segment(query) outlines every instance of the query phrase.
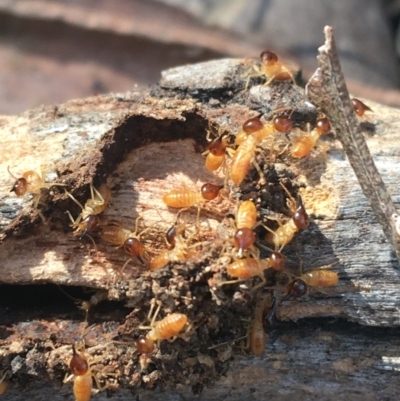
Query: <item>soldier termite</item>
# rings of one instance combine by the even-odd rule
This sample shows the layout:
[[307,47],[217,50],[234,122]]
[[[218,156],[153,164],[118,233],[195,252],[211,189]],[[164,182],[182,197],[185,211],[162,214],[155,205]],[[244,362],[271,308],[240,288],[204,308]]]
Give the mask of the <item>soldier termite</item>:
[[9,167],[7,167],[9,174],[16,180],[10,192],[14,192],[18,197],[24,196],[29,193],[34,195],[33,202],[33,207],[37,209],[41,196],[41,189],[45,188],[49,188],[53,186],[66,186],[66,184],[58,183],[45,183],[45,170],[41,169],[40,173],[33,170],[25,171],[20,178],[18,178],[12,174]]
[[264,259],[252,258],[247,258],[239,259],[233,262],[227,266],[227,273],[233,277],[237,277],[237,280],[233,280],[229,281],[221,282],[220,285],[233,284],[248,279],[258,276],[263,281],[251,289],[254,291],[265,284],[266,280],[265,281],[264,270],[271,268],[275,270],[281,270],[285,265],[286,259],[281,253],[277,252],[273,252],[270,257]]
[[98,215],[104,211],[108,204],[111,194],[111,189],[105,184],[101,184],[97,190],[91,183],[90,186],[91,198],[86,202],[84,208],[81,203],[73,197],[67,190],[66,193],[82,210],[79,216],[74,220],[70,212],[66,211],[72,223],[72,227],[74,228],[74,235],[79,235],[79,239],[81,239],[86,235],[97,227],[99,223]]
[[[282,187],[289,197],[287,201],[287,206],[291,212],[292,216],[287,222],[282,224],[280,220],[276,219],[279,225],[279,227],[274,231],[269,228],[264,226],[269,232],[266,237],[266,241],[275,245],[275,250],[282,249],[286,245],[292,240],[295,233],[300,230],[308,227],[309,223],[309,217],[307,213],[303,204],[302,199],[299,194],[297,198],[297,202],[293,199],[291,195],[284,185],[281,183]],[[272,219],[271,217],[267,217],[268,219]]]
[[355,113],[360,117],[364,116],[365,112],[367,111],[371,111],[373,110],[364,103],[358,99],[356,98],[352,98],[354,99],[351,99],[354,109]]
[[330,270],[320,269],[315,269],[304,273],[299,277],[292,281],[286,288],[286,294],[284,299],[291,297],[299,298],[304,295],[307,291],[309,287],[328,287],[336,285],[339,279],[338,273]]
[[260,54],[261,66],[253,65],[254,73],[249,73],[245,86],[245,90],[247,89],[250,79],[254,77],[265,76],[266,80],[265,85],[269,85],[274,79],[280,81],[285,81],[290,80],[295,84],[295,80],[290,68],[280,61],[279,61],[278,57],[274,52],[266,50]]
[[298,158],[309,156],[317,141],[320,136],[328,134],[332,130],[328,119],[325,117],[317,120],[316,127],[310,132],[305,132],[301,131],[295,138],[291,147],[290,152],[293,157]]

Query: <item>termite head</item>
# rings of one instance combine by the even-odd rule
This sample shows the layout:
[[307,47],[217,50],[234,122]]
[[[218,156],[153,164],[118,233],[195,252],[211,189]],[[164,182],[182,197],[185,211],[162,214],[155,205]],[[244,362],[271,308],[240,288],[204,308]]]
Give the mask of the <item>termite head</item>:
[[26,179],[24,178],[18,178],[14,184],[10,192],[16,192],[14,193],[18,196],[22,196],[26,193],[28,184]]
[[283,115],[279,115],[274,118],[273,123],[275,130],[279,132],[288,132],[292,130],[293,124],[293,120],[288,117]]
[[324,135],[328,134],[331,130],[331,125],[328,119],[328,118],[325,117],[317,119],[316,128],[319,134]]
[[285,267],[286,261],[286,257],[282,254],[279,252],[272,252],[271,257],[270,255],[271,262],[271,266],[274,270],[278,271],[283,269]]
[[277,55],[274,52],[266,50],[267,51],[263,51],[260,55],[260,58],[263,64],[269,66],[271,66],[277,63],[278,59]]
[[362,117],[364,115],[365,111],[372,111],[372,109],[368,107],[368,106],[358,99],[354,98],[353,97],[352,102],[355,113],[360,117]]
[[308,227],[309,225],[309,217],[307,213],[303,204],[302,199],[300,195],[298,195],[297,202],[297,208],[295,212],[292,217],[297,229],[304,229]]
[[154,342],[146,337],[142,335],[141,335],[136,342],[136,346],[139,353],[148,354],[153,352],[154,348]]
[[286,289],[287,295],[282,299],[286,299],[292,297],[299,298],[306,294],[308,288],[306,283],[302,280],[300,279],[296,279],[287,286]]
[[253,230],[249,228],[241,228],[236,231],[234,238],[235,245],[239,250],[240,255],[244,250],[249,249],[255,242],[256,238],[255,234]]
[[143,256],[144,250],[143,246],[141,243],[137,238],[132,237],[130,238],[129,238],[125,241],[123,246],[125,251],[131,256],[135,257],[143,264],[145,263],[144,262],[141,256],[142,254]]
[[79,234],[81,230],[80,228],[83,228],[83,230],[79,237],[81,241],[88,233],[92,231],[99,225],[100,221],[97,215],[89,215],[80,223],[79,224],[78,231],[77,233]]
[[73,375],[78,376],[84,375],[88,370],[89,368],[87,360],[81,356],[77,353],[74,344],[72,347],[73,353],[73,355],[70,361],[70,369]]
[[211,141],[208,145],[208,149],[211,154],[215,156],[222,156],[225,154],[225,150],[227,141],[226,136],[219,136]]
[[223,185],[216,185],[209,183],[205,183],[201,188],[201,193],[202,197],[206,200],[211,200],[215,199],[218,195],[220,190],[223,188]]
[[257,132],[263,129],[264,126],[260,119],[261,118],[256,117],[255,118],[247,119],[249,120],[245,121],[242,127],[243,131],[247,134],[249,135],[255,132]]

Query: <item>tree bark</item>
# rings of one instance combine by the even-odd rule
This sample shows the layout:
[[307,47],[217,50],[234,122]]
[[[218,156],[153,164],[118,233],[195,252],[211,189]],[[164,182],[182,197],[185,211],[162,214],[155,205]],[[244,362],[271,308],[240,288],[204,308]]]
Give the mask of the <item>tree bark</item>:
[[[236,285],[224,290],[213,290],[211,278],[226,278],[218,258],[224,240],[224,217],[235,210],[235,198],[262,197],[262,186],[253,170],[241,188],[232,187],[216,201],[204,206],[202,228],[206,218],[209,228],[201,235],[208,245],[195,261],[172,264],[158,272],[151,273],[135,259],[120,273],[128,257],[121,249],[105,244],[95,235],[96,248],[87,238],[80,241],[72,234],[66,210],[76,217],[81,211],[64,192],[63,187],[53,187],[42,194],[40,210],[47,222],[24,201],[9,193],[14,181],[7,173],[8,165],[15,176],[44,165],[47,171],[58,171],[57,182],[65,184],[68,191],[84,205],[89,195],[89,182],[96,187],[105,182],[113,189],[110,204],[102,215],[102,224],[114,222],[134,230],[136,218],[141,217],[141,227],[151,227],[142,238],[150,258],[165,248],[163,235],[176,220],[176,212],[163,206],[162,196],[172,188],[185,186],[197,190],[205,182],[223,183],[225,174],[214,175],[205,170],[202,152],[206,146],[206,131],[210,126],[236,134],[246,119],[262,114],[266,116],[279,107],[294,110],[292,117],[301,126],[314,121],[317,113],[306,101],[302,89],[287,82],[267,86],[255,85],[244,92],[245,75],[248,68],[243,61],[227,59],[172,69],[164,72],[160,84],[149,89],[71,101],[62,105],[31,110],[19,116],[1,118],[0,205],[2,236],[0,251],[1,265],[0,370],[7,370],[12,389],[3,398],[17,401],[25,397],[18,392],[28,383],[30,399],[49,397],[59,399],[71,390],[68,385],[59,390],[76,335],[84,337],[90,355],[103,357],[101,379],[116,388],[117,380],[108,373],[118,372],[118,386],[139,392],[141,399],[184,399],[203,389],[201,398],[211,400],[267,397],[276,401],[294,395],[301,400],[322,399],[397,399],[398,385],[393,378],[398,367],[399,286],[398,263],[377,222],[339,145],[331,137],[328,154],[320,145],[307,158],[297,161],[277,155],[275,164],[269,160],[263,167],[272,178],[264,188],[279,188],[279,179],[291,180],[298,187],[312,220],[309,228],[298,234],[284,250],[291,274],[300,275],[300,265],[306,270],[332,263],[340,278],[338,285],[321,293],[314,288],[302,299],[281,302],[277,311],[279,322],[271,331],[264,357],[244,356],[238,338],[245,335],[257,296],[246,288]],[[178,310],[188,315],[195,328],[188,341],[161,342],[161,352],[151,357],[150,368],[142,369],[134,346],[111,343],[112,339],[126,342],[126,333],[142,334],[138,327],[146,316],[152,297],[162,301],[164,313]],[[399,114],[397,110],[368,102],[373,111],[360,121],[377,166],[394,199],[398,204]],[[71,298],[83,299],[81,288],[106,290],[109,303],[89,313],[90,330]],[[277,191],[275,212],[287,213],[282,196]],[[50,379],[56,387],[43,389],[36,382]],[[55,299],[49,308],[42,303],[44,294]],[[258,203],[261,217],[266,213],[263,200]],[[275,284],[275,292],[279,298],[284,288]],[[195,221],[195,212],[188,217],[188,225]],[[124,389],[114,397],[128,397]],[[117,312],[113,305],[129,307]],[[30,299],[29,303],[17,303],[18,299]],[[164,385],[168,392],[159,392]]]

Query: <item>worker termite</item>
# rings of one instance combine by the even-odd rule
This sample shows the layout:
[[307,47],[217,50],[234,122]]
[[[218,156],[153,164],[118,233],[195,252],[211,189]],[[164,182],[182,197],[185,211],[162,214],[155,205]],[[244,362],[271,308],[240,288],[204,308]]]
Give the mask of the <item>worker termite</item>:
[[325,117],[324,117],[317,120],[316,127],[310,132],[300,132],[294,139],[293,144],[290,150],[291,155],[296,158],[300,158],[304,157],[309,156],[316,143],[320,136],[328,134],[331,130],[331,126],[329,120]]
[[266,237],[266,241],[275,245],[275,250],[280,250],[292,240],[297,231],[307,228],[309,224],[309,217],[304,206],[300,195],[297,196],[297,203],[293,198],[285,186],[281,183],[282,187],[289,197],[287,201],[287,205],[293,217],[283,224],[281,223],[280,219],[275,219],[268,216],[268,219],[276,220],[280,226],[274,231],[269,228],[264,226],[269,232]]
[[155,320],[161,308],[161,304],[159,304],[152,318],[151,317],[154,307],[154,303],[152,303],[148,317],[148,320],[151,320],[150,326],[140,326],[140,329],[144,330],[151,329],[145,336],[140,336],[137,341],[136,344],[138,352],[146,354],[148,353],[152,353],[154,349],[154,343],[159,340],[167,340],[172,338],[179,334],[185,327],[188,321],[186,314],[176,313],[172,313],[161,320],[156,322]]
[[249,249],[254,245],[256,238],[254,230],[257,220],[257,210],[255,205],[253,202],[248,200],[241,203],[236,214],[236,225],[237,229],[235,233],[234,239],[235,245],[238,250],[238,255],[242,256],[243,251]]
[[[143,230],[138,234],[138,228],[141,217],[137,217],[135,225],[135,231],[133,232],[128,229],[122,227],[118,225],[114,225],[104,226],[101,229],[101,238],[110,243],[124,248],[125,252],[131,257],[135,257],[144,265],[145,263],[143,257],[145,254],[145,249],[143,245],[140,240],[140,236],[150,229],[152,227],[149,227]],[[127,262],[124,266],[126,267]]]
[[257,163],[254,162],[254,158],[257,147],[262,140],[275,131],[274,125],[271,123],[263,124],[259,118],[253,118],[244,122],[242,129],[236,137],[236,143],[239,144],[238,148],[235,150],[230,167],[230,176],[235,185],[240,185],[246,176],[252,162],[262,178],[263,174]]
[[364,116],[365,112],[367,111],[371,111],[373,110],[364,103],[358,99],[356,98],[351,98],[355,113],[360,117]]
[[66,211],[72,223],[72,227],[74,228],[74,235],[79,235],[79,239],[81,239],[86,235],[97,227],[99,223],[98,215],[104,211],[108,204],[111,194],[111,189],[105,184],[101,184],[97,190],[91,183],[90,186],[91,198],[86,202],[84,208],[81,203],[73,197],[67,190],[66,193],[82,210],[79,216],[74,220],[70,212]]
[[228,144],[228,135],[221,135],[210,142],[208,146],[208,153],[206,158],[205,165],[206,169],[210,171],[215,171],[219,169],[223,164],[225,160],[226,155],[226,151]]
[[307,291],[309,287],[328,287],[336,285],[339,279],[338,275],[335,271],[320,269],[316,269],[304,273],[299,277],[291,282],[286,288],[286,295],[284,299],[291,297],[299,298],[304,295]]
[[1,395],[5,394],[8,388],[8,382],[5,380],[8,372],[6,371],[0,379],[0,395]]
[[7,167],[9,174],[16,180],[10,192],[14,192],[19,197],[24,196],[29,193],[34,195],[33,202],[33,207],[37,209],[41,196],[41,189],[48,188],[55,186],[66,186],[66,184],[58,183],[45,183],[45,170],[41,169],[40,173],[33,170],[26,171],[22,175],[22,177],[18,178],[12,174],[9,167]]
[[209,183],[205,183],[201,188],[200,192],[196,192],[191,190],[185,189],[176,189],[169,192],[163,196],[163,202],[168,206],[174,208],[188,208],[202,203],[208,201],[216,199],[220,191],[224,187],[221,185],[216,185]]
[[248,279],[258,276],[260,277],[262,281],[252,289],[254,291],[265,284],[266,280],[264,274],[264,270],[271,268],[278,271],[284,268],[286,260],[285,256],[278,252],[273,252],[270,257],[264,259],[252,258],[247,258],[239,259],[233,262],[227,266],[227,273],[233,277],[237,277],[237,280],[226,281],[219,284],[221,285],[232,284]]
[[265,76],[266,79],[265,86],[269,85],[274,79],[280,81],[285,81],[290,80],[295,84],[295,80],[293,74],[288,66],[287,66],[279,60],[277,55],[271,51],[267,50],[260,53],[261,67],[253,65],[254,73],[248,75],[245,87],[246,91],[251,78],[262,76]]

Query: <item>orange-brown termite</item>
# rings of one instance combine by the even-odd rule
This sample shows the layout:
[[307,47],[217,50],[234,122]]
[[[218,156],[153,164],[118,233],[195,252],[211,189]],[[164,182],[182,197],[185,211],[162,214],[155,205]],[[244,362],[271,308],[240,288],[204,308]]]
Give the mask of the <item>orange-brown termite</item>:
[[251,200],[246,200],[240,204],[235,218],[237,231],[236,229],[234,239],[235,245],[238,250],[239,257],[243,254],[243,251],[249,249],[254,245],[256,238],[254,228],[257,222],[257,210],[255,204]]
[[283,63],[279,60],[277,55],[271,51],[267,50],[260,53],[261,67],[253,65],[254,73],[248,75],[246,83],[245,90],[247,89],[250,79],[254,77],[265,76],[266,80],[265,85],[269,85],[274,79],[280,81],[284,81],[291,80],[294,84],[295,80],[292,71]]
[[[300,195],[297,196],[297,202],[293,199],[286,187],[281,183],[282,187],[288,195],[287,205],[293,217],[286,222],[282,224],[280,220],[278,220],[279,227],[274,231],[269,228],[264,226],[269,232],[266,237],[266,241],[275,245],[275,250],[281,249],[291,241],[297,231],[307,228],[309,224],[309,217],[307,213],[303,204],[302,199]],[[267,218],[272,219],[271,216]]]
[[66,211],[72,223],[72,227],[74,228],[74,235],[79,235],[79,239],[81,239],[86,235],[97,227],[99,223],[98,215],[104,211],[108,204],[111,194],[111,189],[105,184],[101,184],[99,188],[97,189],[90,183],[91,198],[86,202],[84,208],[81,203],[73,197],[67,190],[66,193],[82,210],[78,218],[74,220],[70,212]]
[[353,98],[352,101],[355,113],[360,117],[364,116],[365,112],[367,111],[371,111],[373,110],[364,103],[358,99],[357,98]]
[[74,376],[74,380],[73,391],[76,401],[88,401],[91,396],[91,392],[93,384],[92,381],[92,373],[86,358],[83,354],[79,354],[76,350],[74,345],[73,348],[73,355],[70,361],[69,365],[71,372]]
[[263,176],[262,171],[256,163],[254,163],[254,158],[257,147],[262,140],[275,131],[274,123],[268,123],[264,124],[259,118],[253,118],[246,121],[243,125],[242,130],[238,134],[235,141],[239,146],[234,152],[230,166],[230,175],[231,179],[236,185],[240,185],[248,173],[251,163],[253,163],[259,172],[261,178]]
[[316,127],[310,132],[302,132],[294,139],[293,144],[290,150],[291,155],[296,158],[300,158],[304,157],[309,156],[316,143],[320,136],[328,134],[331,130],[331,126],[329,120],[325,117],[324,117],[317,120]]
[[33,207],[37,209],[41,196],[41,189],[45,188],[49,188],[53,186],[66,186],[66,184],[56,183],[45,183],[45,171],[41,169],[40,173],[33,170],[26,171],[22,175],[22,177],[18,178],[12,174],[8,166],[8,171],[11,176],[16,180],[10,192],[14,192],[19,197],[24,196],[29,193],[34,195],[33,202]]
[[[90,364],[88,361],[88,357],[83,353],[77,352],[75,344],[72,347],[73,355],[70,360],[69,365],[73,379],[74,377],[73,392],[75,397],[75,401],[88,401],[90,398],[93,385],[93,379],[95,380],[98,390],[101,391],[109,387],[108,383],[102,386],[99,381],[97,375],[93,371],[90,366],[103,359],[101,355],[94,359],[92,357]],[[64,379],[64,384],[70,380],[71,376]],[[117,374],[112,373],[108,373],[106,375],[117,376]]]
[[209,183],[205,183],[201,188],[200,192],[196,192],[191,190],[185,189],[178,189],[172,190],[163,196],[163,202],[168,206],[174,208],[188,208],[197,205],[201,204],[206,201],[213,200],[218,197],[220,190],[224,187],[220,185],[216,185]]
[[285,298],[293,297],[298,298],[304,295],[307,291],[309,287],[328,287],[336,285],[339,279],[338,273],[330,270],[319,269],[315,269],[304,273],[299,277],[292,281],[286,288],[286,294]]
[[[176,313],[172,313],[161,320],[156,322],[155,320],[161,307],[160,303],[151,321],[150,326],[141,326],[140,329],[151,329],[145,336],[140,336],[136,343],[138,352],[143,353],[152,353],[154,349],[154,343],[159,340],[164,340],[173,338],[181,332],[187,324],[188,320],[186,314]],[[152,303],[148,318],[149,320],[154,307],[154,303]]]
[[210,142],[208,146],[208,153],[206,158],[205,165],[206,169],[210,171],[215,171],[219,169],[224,163],[226,155],[226,151],[228,144],[228,135],[221,135]]
[[286,259],[281,253],[277,252],[272,252],[271,256],[267,258],[263,259],[253,258],[247,258],[239,259],[233,262],[227,266],[227,272],[230,276],[238,278],[237,280],[233,280],[220,283],[220,285],[232,284],[248,279],[258,276],[263,280],[256,286],[252,288],[255,290],[266,283],[264,274],[264,270],[271,268],[278,271],[283,269],[285,265]]

